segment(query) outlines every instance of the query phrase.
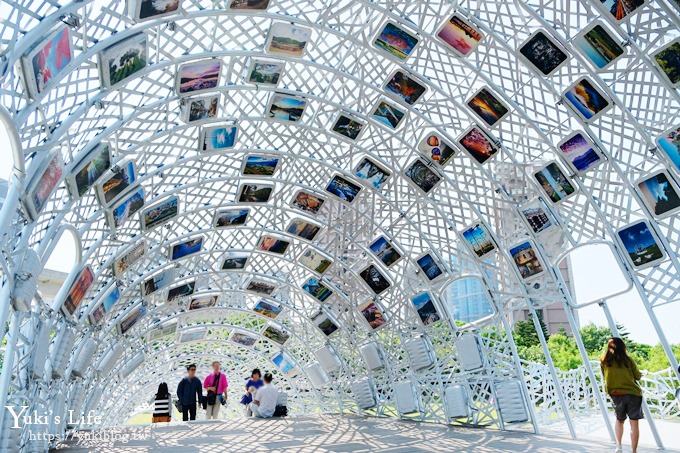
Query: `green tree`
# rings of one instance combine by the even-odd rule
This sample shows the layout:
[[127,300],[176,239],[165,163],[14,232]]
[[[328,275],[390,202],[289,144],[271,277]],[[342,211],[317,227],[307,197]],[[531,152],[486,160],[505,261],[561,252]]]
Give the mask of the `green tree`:
[[528,320],[516,321],[513,331],[513,337],[518,348],[524,348],[539,345],[540,347],[540,341],[532,321]]
[[564,331],[551,335],[548,341],[548,348],[556,367],[563,370],[567,370],[574,369],[580,366],[582,362],[576,343],[573,337],[568,336]]
[[609,327],[599,327],[592,323],[580,328],[580,333],[586,350],[590,358],[598,358],[603,352],[606,346],[608,339],[612,336]]
[[[650,372],[654,372],[663,370],[669,367],[670,365],[661,343],[649,348],[649,353],[647,358],[641,359],[635,358],[637,359],[638,367],[642,370],[646,370]],[[671,347],[676,358],[680,361],[680,344],[676,344],[671,346]]]

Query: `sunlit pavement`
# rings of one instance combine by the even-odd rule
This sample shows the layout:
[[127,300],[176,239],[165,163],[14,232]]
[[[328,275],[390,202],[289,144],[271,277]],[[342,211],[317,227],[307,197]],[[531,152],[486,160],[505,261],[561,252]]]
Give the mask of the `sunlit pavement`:
[[[389,419],[331,416],[309,416],[264,420],[258,419],[164,424],[129,427],[98,433],[122,436],[129,436],[130,440],[109,440],[98,438],[78,442],[74,440],[60,446],[59,451],[72,452],[102,451],[139,453],[156,451],[169,452],[249,452],[265,451],[288,452],[374,452],[407,453],[430,452],[539,452],[543,453],[602,452],[613,451],[613,445],[605,441],[578,441],[550,436],[539,436],[523,433],[462,428]],[[659,450],[644,447],[639,453],[648,453]]]

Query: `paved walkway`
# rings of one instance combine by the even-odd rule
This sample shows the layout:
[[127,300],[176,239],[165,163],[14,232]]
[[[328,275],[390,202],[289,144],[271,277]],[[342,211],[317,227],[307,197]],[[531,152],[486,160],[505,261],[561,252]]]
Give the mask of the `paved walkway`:
[[[140,453],[144,452],[185,453],[191,452],[212,453],[248,453],[264,451],[285,452],[387,452],[391,453],[460,452],[500,453],[515,452],[563,453],[586,452],[613,452],[613,446],[604,442],[580,441],[551,437],[477,429],[470,429],[431,424],[401,421],[393,419],[332,416],[311,417],[307,416],[265,420],[257,419],[226,422],[217,421],[168,424],[158,424],[153,426],[129,427],[98,432],[98,438],[78,441],[73,440],[58,448],[59,452],[77,453],[90,452]],[[128,436],[128,441],[104,439],[104,435],[112,435]],[[650,453],[659,450],[641,449],[639,453]]]

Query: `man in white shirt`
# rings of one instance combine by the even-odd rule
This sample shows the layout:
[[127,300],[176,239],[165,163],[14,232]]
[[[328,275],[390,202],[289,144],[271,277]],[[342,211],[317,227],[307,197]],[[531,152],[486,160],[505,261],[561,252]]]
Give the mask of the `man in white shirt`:
[[250,404],[253,415],[260,418],[269,418],[273,416],[276,406],[278,398],[278,390],[272,383],[272,377],[271,373],[265,373],[264,378],[264,385],[258,389],[253,398],[253,402]]

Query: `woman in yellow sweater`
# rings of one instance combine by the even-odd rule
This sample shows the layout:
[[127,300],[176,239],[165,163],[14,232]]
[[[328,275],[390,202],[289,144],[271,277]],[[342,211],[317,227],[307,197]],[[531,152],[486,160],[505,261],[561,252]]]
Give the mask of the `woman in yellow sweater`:
[[606,353],[600,359],[601,368],[604,378],[605,390],[610,396],[614,404],[616,417],[615,433],[617,446],[615,451],[618,453],[622,452],[621,442],[626,418],[630,419],[631,431],[631,440],[632,452],[636,453],[639,439],[639,430],[638,421],[643,418],[642,405],[642,390],[638,383],[641,378],[641,374],[634,361],[627,353],[625,344],[621,338],[613,337],[608,340]]

